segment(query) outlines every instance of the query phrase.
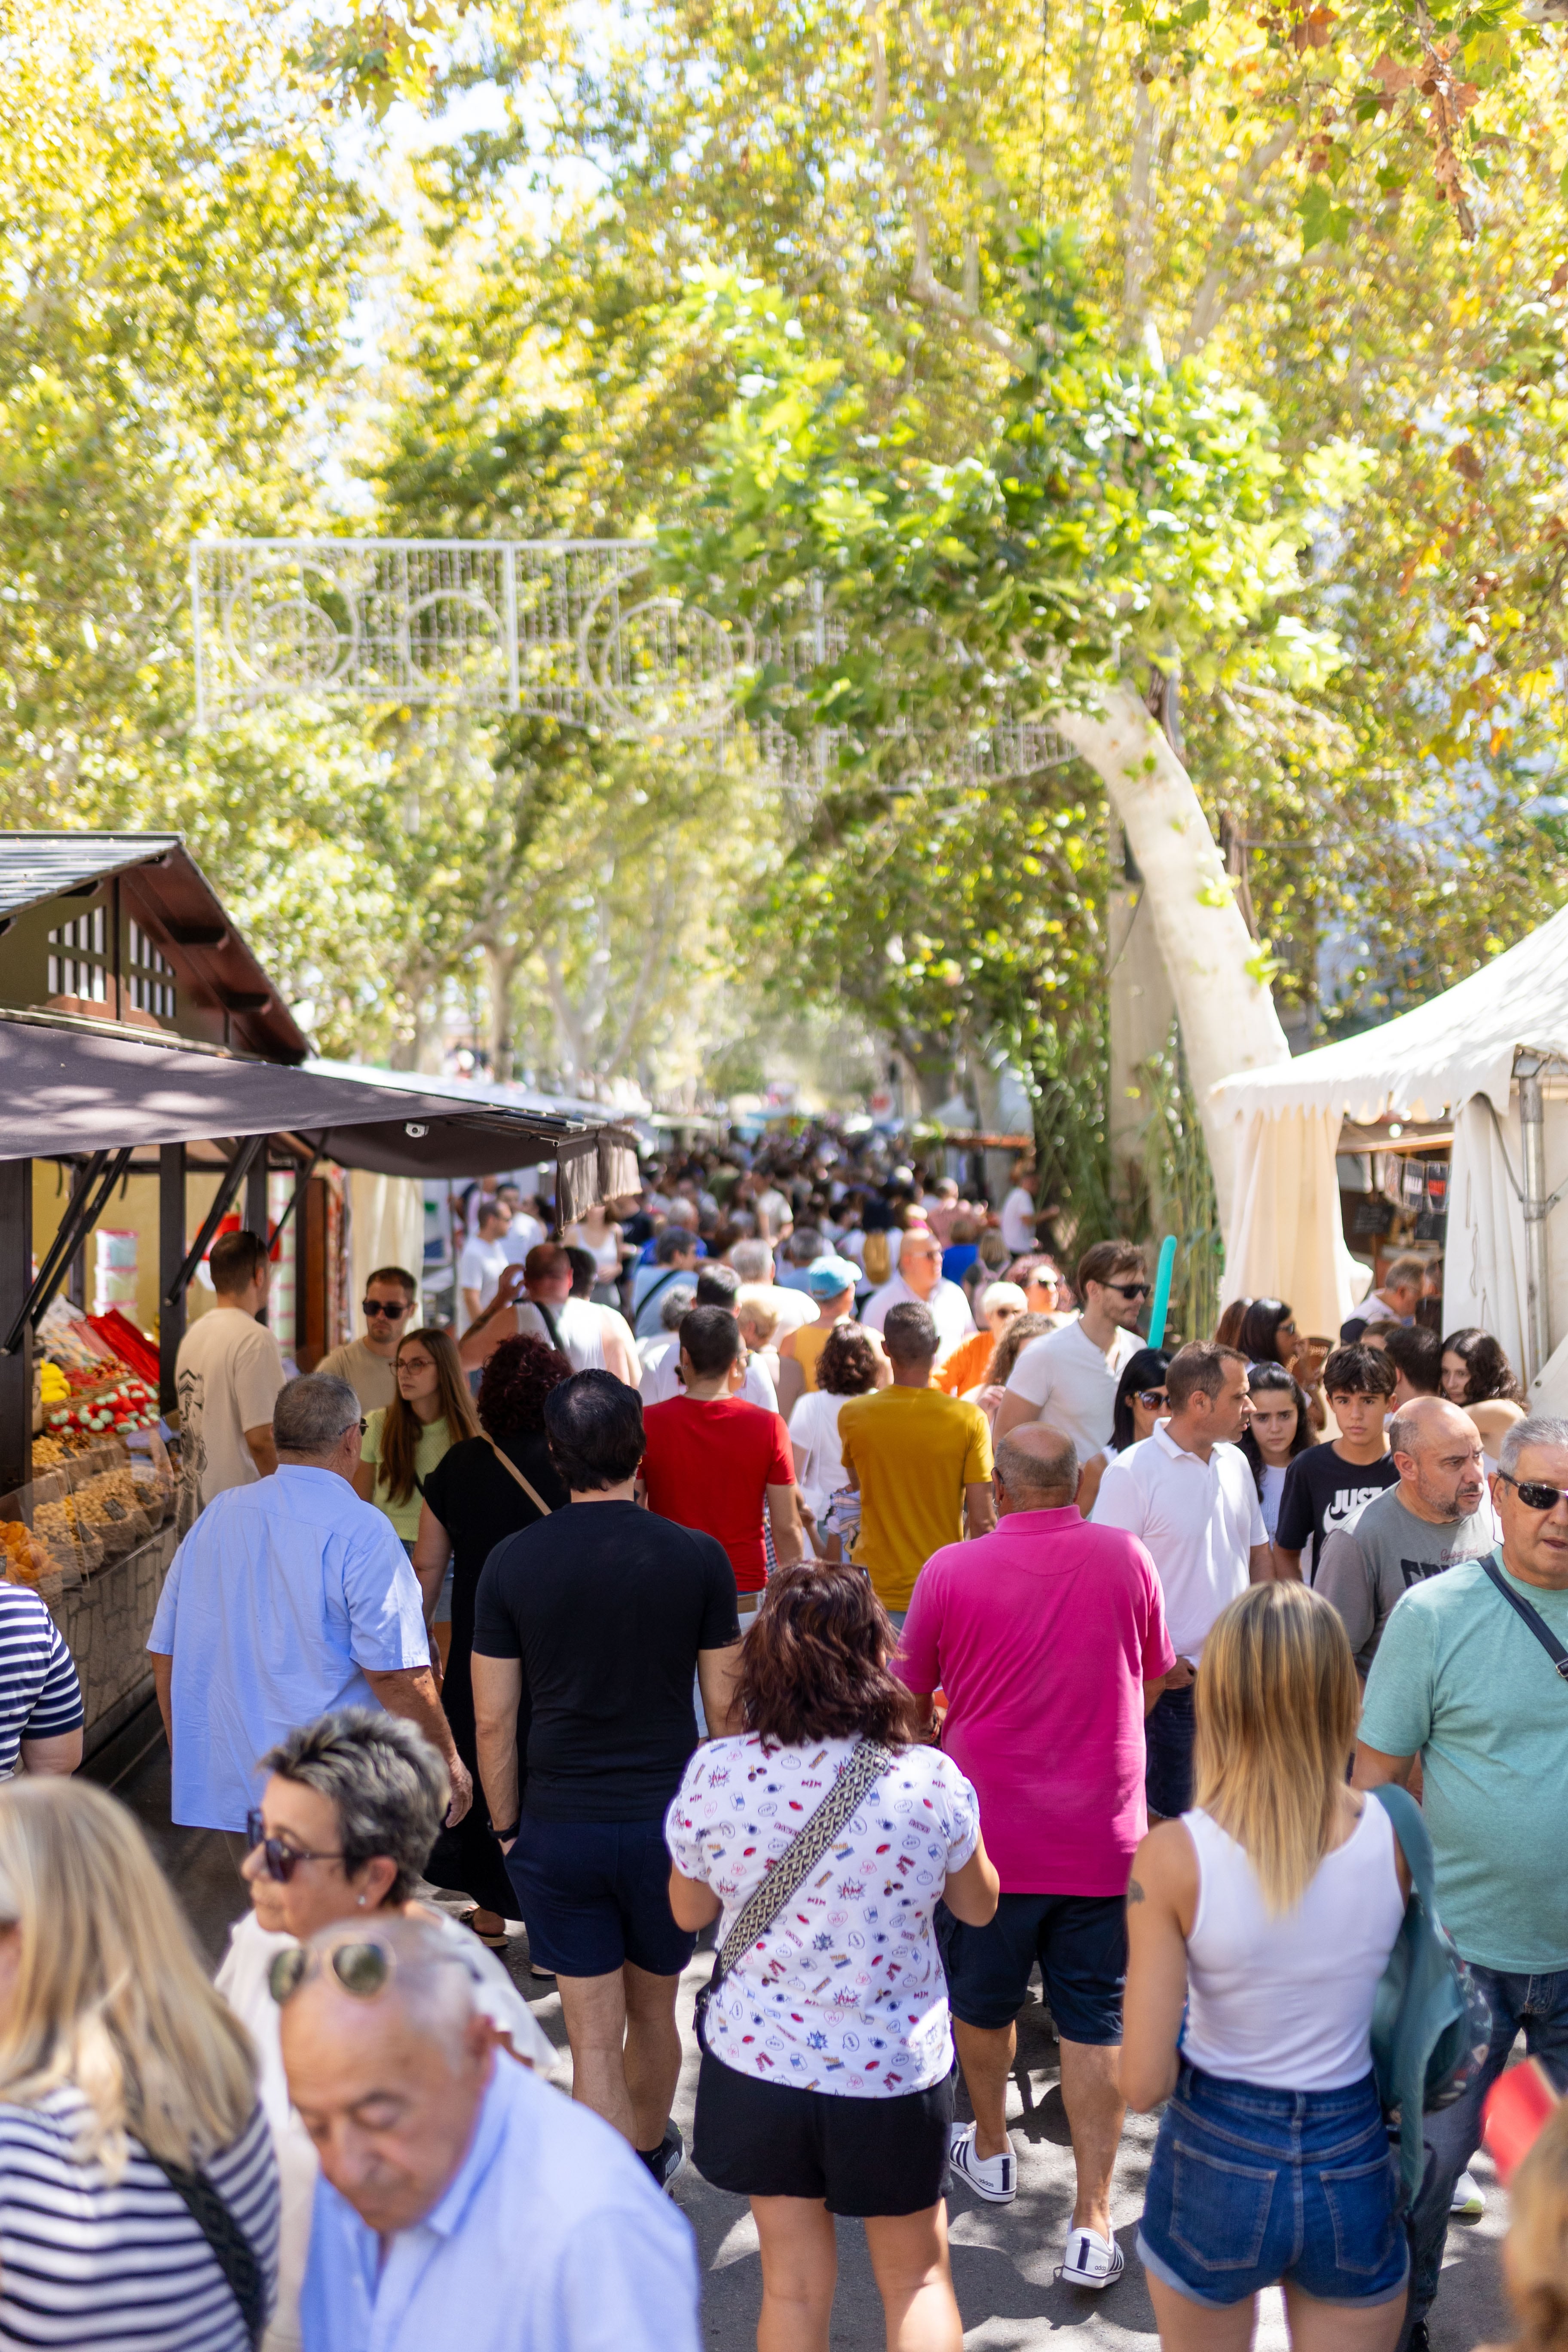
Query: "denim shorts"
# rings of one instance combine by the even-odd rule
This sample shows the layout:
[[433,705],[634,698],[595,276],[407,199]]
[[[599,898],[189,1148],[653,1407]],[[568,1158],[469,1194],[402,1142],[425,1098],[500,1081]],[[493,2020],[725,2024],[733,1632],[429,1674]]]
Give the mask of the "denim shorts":
[[1343,2089],[1295,2094],[1221,2079],[1184,2064],[1175,2092],[1162,2120],[1147,2185],[1137,2250],[1147,2270],[1192,2301],[1221,2308],[1244,2301],[1269,2284],[1287,2280],[1316,2300],[1373,2306],[1405,2294],[1409,2263],[1406,2234],[1398,2213],[1395,2164],[1372,2074]]

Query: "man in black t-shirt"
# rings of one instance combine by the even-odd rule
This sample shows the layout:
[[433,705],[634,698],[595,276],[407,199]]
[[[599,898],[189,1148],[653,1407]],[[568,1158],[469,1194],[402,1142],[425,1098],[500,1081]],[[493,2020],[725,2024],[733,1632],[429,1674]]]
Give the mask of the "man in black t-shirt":
[[1348,1345],[1332,1351],[1324,1367],[1322,1384],[1341,1434],[1333,1440],[1305,1450],[1289,1465],[1273,1541],[1279,1572],[1288,1577],[1301,1577],[1303,1554],[1310,1551],[1305,1573],[1310,1583],[1329,1535],[1352,1527],[1362,1508],[1399,1479],[1386,1445],[1384,1417],[1396,1379],[1389,1357],[1376,1349]]
[[[632,1498],[645,1444],[640,1398],[607,1371],[587,1370],[552,1390],[543,1410],[552,1458],[572,1497],[568,1506],[499,1544],[485,1564],[477,1595],[472,1669],[480,1777],[536,1964],[556,1973],[574,2063],[574,2094],[623,2132],[663,2186],[683,2161],[682,2140],[668,2118],[681,2060],[674,2005],[680,1975],[695,1946],[670,1914],[663,1818],[698,1741],[693,1678],[714,1733],[730,1731],[742,1645],[733,1572],[717,1539],[645,1512]],[[516,1720],[525,1685],[531,1706],[525,1798],[520,1814]]]

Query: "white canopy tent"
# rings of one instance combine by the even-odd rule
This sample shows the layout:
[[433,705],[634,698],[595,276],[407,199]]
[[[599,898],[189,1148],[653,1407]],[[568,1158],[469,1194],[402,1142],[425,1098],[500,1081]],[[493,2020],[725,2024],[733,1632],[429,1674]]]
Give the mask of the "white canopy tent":
[[1237,1119],[1236,1200],[1226,1240],[1225,1295],[1289,1298],[1300,1328],[1333,1332],[1351,1309],[1365,1275],[1343,1244],[1335,1159],[1343,1122],[1453,1122],[1445,1268],[1445,1321],[1449,1329],[1473,1322],[1494,1333],[1542,1403],[1568,1402],[1568,1245],[1551,1248],[1558,1189],[1568,1189],[1568,908],[1531,936],[1442,995],[1380,1027],[1283,1064],[1224,1080],[1214,1094]]

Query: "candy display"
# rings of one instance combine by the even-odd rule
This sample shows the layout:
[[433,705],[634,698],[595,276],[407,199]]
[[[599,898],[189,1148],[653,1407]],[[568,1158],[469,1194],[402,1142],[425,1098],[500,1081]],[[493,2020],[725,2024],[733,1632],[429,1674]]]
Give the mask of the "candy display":
[[[37,1339],[42,1357],[38,1376],[43,1430],[71,1451],[115,1432],[155,1428],[160,1415],[155,1384],[142,1375],[148,1361],[156,1364],[156,1349],[117,1309],[112,1316],[96,1318],[98,1328],[73,1315],[63,1300],[56,1298],[39,1322]],[[109,1335],[122,1339],[129,1355],[137,1359],[137,1369],[115,1352]]]
[[65,1405],[45,1411],[46,1428],[64,1435],[91,1436],[128,1428],[138,1429],[154,1426],[159,1417],[158,1399],[153,1389],[137,1376],[127,1374],[121,1379],[84,1390]]

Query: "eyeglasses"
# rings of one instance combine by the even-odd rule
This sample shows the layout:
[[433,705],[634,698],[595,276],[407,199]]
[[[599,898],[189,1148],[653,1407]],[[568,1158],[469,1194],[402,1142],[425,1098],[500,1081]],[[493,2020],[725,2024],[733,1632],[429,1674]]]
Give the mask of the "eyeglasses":
[[248,1850],[261,1850],[266,1874],[276,1883],[288,1884],[298,1863],[318,1860],[344,1860],[341,1853],[316,1853],[289,1846],[282,1839],[268,1835],[263,1816],[259,1810],[251,1810],[247,1815],[247,1835]]
[[1109,1284],[1104,1286],[1125,1298],[1143,1298],[1152,1296],[1152,1286],[1146,1282],[1130,1285]]
[[1568,1491],[1542,1481],[1519,1481],[1510,1474],[1500,1471],[1498,1475],[1508,1484],[1514,1486],[1521,1503],[1531,1510],[1544,1513],[1552,1509],[1568,1496]]
[[399,1372],[405,1370],[412,1372],[419,1372],[432,1368],[432,1360],[425,1356],[410,1357],[403,1357],[399,1356],[395,1369]]
[[1168,1401],[1166,1388],[1162,1388],[1144,1390],[1137,1392],[1137,1402],[1146,1409],[1151,1410],[1157,1406],[1166,1404]]
[[376,1318],[399,1319],[412,1311],[414,1301],[405,1301],[401,1305],[377,1300],[365,1299],[362,1301],[362,1311],[366,1318]]
[[332,1946],[325,1954],[297,1946],[275,1955],[268,1970],[268,1988],[273,2000],[281,2007],[324,1965],[329,1967],[340,1988],[356,1999],[372,1999],[383,1991],[395,1970],[395,1957],[388,1945],[367,1939],[352,1939]]

